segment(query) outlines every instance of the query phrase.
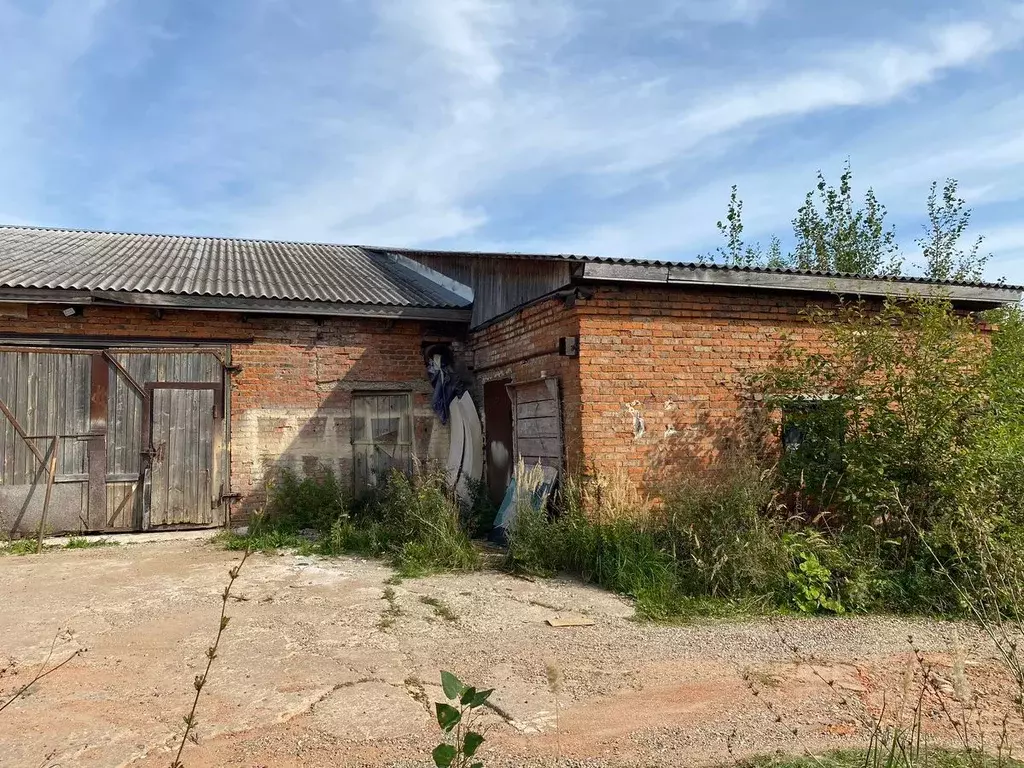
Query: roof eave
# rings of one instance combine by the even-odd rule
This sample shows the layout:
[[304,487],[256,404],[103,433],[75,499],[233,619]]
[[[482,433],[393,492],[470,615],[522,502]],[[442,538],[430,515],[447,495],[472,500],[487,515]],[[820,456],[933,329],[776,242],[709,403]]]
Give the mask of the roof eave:
[[470,322],[472,308],[445,307],[427,307],[262,299],[197,295],[180,295],[127,292],[25,289],[0,289],[0,303],[73,304],[179,309],[195,311],[217,311],[250,314],[350,317],[460,322]]
[[747,289],[902,298],[926,295],[942,296],[952,301],[994,306],[1022,301],[1022,290],[1016,287],[981,286],[910,281],[737,270],[728,270],[688,265],[671,266],[665,265],[586,263],[576,272],[579,279],[602,282],[657,283],[671,285],[740,288]]

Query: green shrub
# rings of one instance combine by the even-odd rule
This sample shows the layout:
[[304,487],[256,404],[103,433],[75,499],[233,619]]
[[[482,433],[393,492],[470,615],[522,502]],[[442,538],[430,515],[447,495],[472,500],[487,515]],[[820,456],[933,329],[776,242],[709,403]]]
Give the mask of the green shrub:
[[[829,563],[820,563],[830,574],[826,600],[839,600],[844,589],[859,606],[915,611],[963,612],[963,598],[952,585],[985,582],[987,571],[1024,537],[1024,323],[1018,309],[997,313],[1001,328],[988,339],[979,332],[975,319],[958,312],[944,299],[886,300],[880,308],[861,303],[845,305],[831,315],[817,314],[811,318],[823,335],[822,353],[808,353],[790,343],[778,364],[755,381],[769,406],[783,411],[782,440],[787,443],[786,429],[797,429],[801,439],[788,445],[779,464],[779,486],[790,507],[844,553],[846,561],[863,564],[837,578]],[[809,556],[795,577],[824,586],[822,575]]]
[[[603,523],[595,522],[571,499],[561,515],[549,520],[547,512],[528,503],[520,505],[510,530],[507,563],[511,569],[535,575],[549,576],[561,571],[573,573],[587,581],[636,599],[638,614],[652,618],[664,618],[673,613],[672,606],[681,595],[674,562],[670,552],[659,544],[656,533],[628,520],[615,520]],[[571,482],[568,495],[575,491]]]
[[[356,503],[350,503],[331,471],[323,471],[314,476],[300,479],[291,472],[283,472],[271,491],[266,519],[247,535],[226,534],[220,540],[229,549],[251,549],[265,551],[287,548],[330,556],[349,554],[387,558],[403,575],[412,576],[448,570],[464,570],[478,567],[479,555],[460,525],[460,509],[440,474],[426,474],[410,479],[396,469],[376,488]],[[311,530],[313,537],[304,533]]]
[[785,581],[791,558],[783,540],[785,529],[785,511],[779,503],[772,485],[773,475],[760,469],[755,460],[745,457],[730,457],[704,475],[687,477],[676,482],[665,494],[664,513],[670,538],[689,594],[731,598],[749,597],[756,592],[762,595],[776,596],[785,589]]
[[351,505],[346,493],[339,483],[334,472],[328,468],[320,468],[314,475],[301,478],[294,472],[287,469],[280,471],[276,480],[271,486],[267,506],[267,525],[276,529],[290,531],[311,530],[325,534],[336,521],[348,516]]
[[832,570],[823,563],[819,553],[823,549],[831,549],[816,531],[787,534],[783,539],[793,560],[792,568],[786,574],[790,589],[790,598],[794,606],[803,613],[829,612],[839,614],[846,610],[840,599],[839,588],[834,580]]
[[[661,620],[698,612],[721,612],[724,604],[706,600],[710,597],[736,605],[782,589],[790,560],[781,538],[781,526],[767,517],[772,513],[770,489],[758,473],[723,474],[719,480],[677,485],[661,507],[647,506],[630,517],[617,501],[614,509],[602,507],[592,488],[603,480],[570,478],[563,489],[560,514],[553,517],[527,504],[518,509],[510,531],[507,564],[512,569],[540,576],[564,571],[634,599],[639,616]],[[611,498],[626,499],[630,494],[616,493]]]
[[479,555],[460,523],[460,507],[450,490],[442,473],[425,473],[411,479],[395,469],[369,497],[354,518],[358,527],[378,527],[371,535],[373,540],[390,559],[403,575],[412,576],[441,571],[473,569],[479,565]]

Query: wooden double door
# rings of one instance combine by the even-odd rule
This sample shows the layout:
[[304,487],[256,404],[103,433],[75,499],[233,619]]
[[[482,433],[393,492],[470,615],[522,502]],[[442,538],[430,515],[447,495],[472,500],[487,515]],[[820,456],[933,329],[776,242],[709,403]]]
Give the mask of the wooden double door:
[[37,531],[46,506],[44,526],[48,532],[141,530],[174,527],[214,526],[223,523],[226,445],[224,349],[32,349],[0,346],[0,509],[0,523],[9,535]]

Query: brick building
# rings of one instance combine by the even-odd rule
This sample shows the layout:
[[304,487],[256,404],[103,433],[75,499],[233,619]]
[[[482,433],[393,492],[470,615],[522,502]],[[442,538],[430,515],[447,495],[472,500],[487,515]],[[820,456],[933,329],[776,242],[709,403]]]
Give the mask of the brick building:
[[815,344],[801,313],[844,296],[906,295],[940,289],[965,309],[982,309],[1020,300],[1020,289],[991,284],[955,284],[586,257],[456,253],[240,240],[0,227],[0,523],[8,533],[35,530],[44,511],[48,530],[99,531],[222,525],[258,504],[273,469],[286,466],[305,473],[326,465],[359,491],[390,467],[450,459],[454,438],[433,409],[426,362],[439,349],[454,362],[471,395],[483,426],[481,457],[490,492],[500,498],[517,455],[557,472],[578,467],[626,468],[641,481],[664,458],[666,447],[698,455],[710,452],[734,428],[743,406],[745,377],[772,358],[784,332]]

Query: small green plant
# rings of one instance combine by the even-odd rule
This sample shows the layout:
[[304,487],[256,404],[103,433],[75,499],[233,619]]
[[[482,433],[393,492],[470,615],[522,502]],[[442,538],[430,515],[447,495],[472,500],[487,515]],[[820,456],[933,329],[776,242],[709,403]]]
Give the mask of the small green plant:
[[458,621],[458,616],[449,605],[437,598],[424,595],[419,598],[420,602],[431,607],[435,615],[439,618],[447,622],[454,623]]
[[37,541],[24,538],[22,539],[11,539],[6,546],[0,548],[0,554],[21,555],[35,554],[37,551]]
[[793,558],[793,569],[787,572],[786,576],[791,589],[791,600],[797,609],[803,613],[829,612],[839,614],[845,613],[845,607],[835,595],[832,571],[821,562],[817,554],[808,543],[821,541],[821,537],[811,532],[787,534],[784,540]]
[[117,546],[117,542],[113,542],[103,538],[91,538],[82,536],[70,535],[64,546],[65,549],[82,549],[103,547],[112,546]]
[[436,768],[483,768],[484,762],[474,759],[485,738],[475,727],[475,711],[487,703],[494,689],[481,690],[465,685],[453,673],[441,671],[441,685],[448,702],[436,702],[435,707],[436,720],[446,739],[433,749],[432,757]]
[[382,632],[391,628],[401,614],[401,610],[397,603],[397,598],[395,590],[390,586],[386,586],[382,594],[382,598],[387,604],[380,617],[377,624],[377,628]]

